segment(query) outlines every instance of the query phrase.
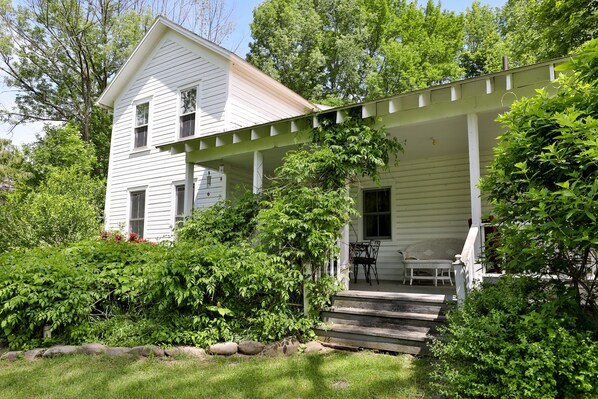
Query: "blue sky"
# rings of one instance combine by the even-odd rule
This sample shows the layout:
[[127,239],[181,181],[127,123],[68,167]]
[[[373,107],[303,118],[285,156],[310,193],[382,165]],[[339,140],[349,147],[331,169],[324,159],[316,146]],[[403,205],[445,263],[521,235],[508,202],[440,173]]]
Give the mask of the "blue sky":
[[[232,9],[231,19],[235,21],[236,25],[234,33],[223,45],[228,48],[234,51],[240,56],[244,58],[248,51],[248,44],[251,40],[250,29],[249,25],[253,17],[252,13],[254,8],[264,0],[227,0],[227,3]],[[28,143],[34,141],[36,135],[42,131],[42,124],[36,123],[17,127],[12,133],[9,133],[9,126],[4,124],[0,124],[0,138],[9,138],[16,144]],[[445,0],[441,2],[443,9],[458,11],[464,11],[471,4],[472,0]],[[14,100],[14,93],[0,82],[0,105],[3,107],[10,107]],[[497,7],[505,4],[506,0],[481,0],[481,3]],[[426,0],[419,0],[420,4],[425,4]]]

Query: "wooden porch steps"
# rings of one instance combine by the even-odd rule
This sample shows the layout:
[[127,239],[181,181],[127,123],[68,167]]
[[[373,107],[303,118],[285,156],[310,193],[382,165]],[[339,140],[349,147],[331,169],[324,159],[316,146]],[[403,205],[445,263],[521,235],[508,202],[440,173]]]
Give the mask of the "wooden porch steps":
[[420,354],[426,350],[426,344],[433,335],[437,326],[445,321],[444,315],[451,298],[441,294],[427,294],[357,291],[343,291],[334,296],[332,306],[329,310],[322,312],[321,316],[326,327],[316,330],[321,341],[327,345],[355,348],[365,348],[399,353]]

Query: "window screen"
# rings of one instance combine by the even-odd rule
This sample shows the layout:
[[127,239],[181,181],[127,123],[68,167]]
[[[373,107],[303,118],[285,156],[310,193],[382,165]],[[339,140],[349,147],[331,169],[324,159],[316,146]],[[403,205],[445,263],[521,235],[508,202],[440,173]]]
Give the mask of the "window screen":
[[149,103],[144,103],[136,106],[136,110],[135,127],[134,148],[146,147],[147,145],[148,126],[149,120]]
[[384,189],[367,190],[363,192],[363,210],[364,232],[364,239],[386,239],[391,238],[392,234],[391,215],[391,192],[390,188],[382,188]]
[[197,102],[197,88],[192,88],[180,92],[180,107],[179,111],[180,117],[180,137],[187,137],[195,135],[195,122]]
[[129,232],[138,234],[142,239],[144,235],[144,227],[145,205],[145,191],[136,191],[130,193],[130,199],[131,203],[129,225]]

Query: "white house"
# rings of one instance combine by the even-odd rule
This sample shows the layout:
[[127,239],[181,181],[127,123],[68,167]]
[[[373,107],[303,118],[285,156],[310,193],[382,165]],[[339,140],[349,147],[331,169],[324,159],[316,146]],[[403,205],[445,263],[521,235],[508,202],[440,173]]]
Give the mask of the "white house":
[[[384,174],[380,187],[365,179],[352,189],[361,216],[355,219],[345,233],[344,240],[379,239],[382,243],[378,263],[380,279],[402,280],[403,271],[399,250],[416,241],[439,238],[466,238],[470,232],[468,218],[478,231],[483,213],[489,211],[480,195],[477,185],[502,129],[494,120],[516,99],[534,94],[536,89],[548,86],[555,77],[554,61],[518,68],[358,104],[323,110],[294,93],[235,55],[162,18],[158,19],[98,101],[103,106],[113,110],[114,117],[106,202],[106,228],[138,232],[152,241],[171,236],[171,227],[190,208],[208,206],[220,198],[233,196],[235,187],[244,186],[259,191],[286,151],[309,139],[309,129],[323,117],[332,117],[339,122],[350,112],[357,112],[364,117],[372,117],[392,135],[405,142],[405,151],[398,166]],[[476,241],[475,233],[469,244]]]
[[[105,217],[105,228],[135,232],[150,240],[159,240],[172,235],[172,227],[184,214],[185,155],[160,151],[158,147],[174,142],[183,142],[194,138],[205,137],[266,122],[293,117],[318,110],[315,106],[234,54],[163,18],[158,18],[97,102],[113,112],[113,127],[107,185]],[[219,164],[209,170],[197,163],[193,168],[193,200],[195,207],[206,207],[227,196],[233,188],[251,180],[252,169],[229,170],[225,174]]]

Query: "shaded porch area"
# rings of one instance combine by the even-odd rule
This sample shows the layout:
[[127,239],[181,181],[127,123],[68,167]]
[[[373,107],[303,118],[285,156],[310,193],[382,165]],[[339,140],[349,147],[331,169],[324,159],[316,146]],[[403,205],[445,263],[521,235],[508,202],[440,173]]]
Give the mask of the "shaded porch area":
[[[223,174],[225,197],[232,197],[236,185],[258,192],[268,186],[269,178],[285,153],[310,140],[310,131],[324,119],[342,123],[348,115],[359,115],[363,118],[373,118],[377,127],[384,127],[390,135],[405,143],[405,153],[400,156],[399,165],[382,174],[379,185],[365,178],[354,183],[350,191],[359,215],[346,227],[339,242],[340,257],[329,273],[347,282],[350,242],[380,241],[377,269],[382,285],[364,286],[364,291],[393,292],[420,290],[447,290],[451,293],[454,288],[436,287],[421,280],[412,286],[400,284],[406,267],[399,252],[410,245],[424,240],[447,239],[467,240],[473,249],[463,258],[470,264],[476,261],[481,247],[481,239],[471,235],[471,230],[482,226],[482,215],[491,210],[483,200],[477,186],[487,164],[492,158],[492,149],[501,133],[500,126],[495,120],[515,99],[535,93],[535,89],[545,87],[555,77],[554,64],[547,62],[367,102],[345,106],[202,137],[181,140],[161,146],[162,150],[186,154],[187,170],[185,185],[185,214],[192,210],[193,167],[197,165],[218,170]],[[349,284],[351,291],[357,286]]]

